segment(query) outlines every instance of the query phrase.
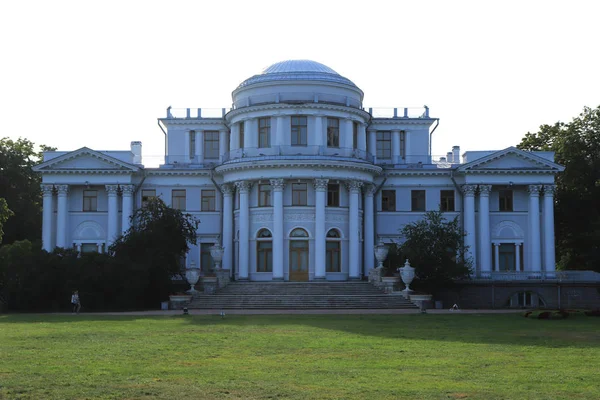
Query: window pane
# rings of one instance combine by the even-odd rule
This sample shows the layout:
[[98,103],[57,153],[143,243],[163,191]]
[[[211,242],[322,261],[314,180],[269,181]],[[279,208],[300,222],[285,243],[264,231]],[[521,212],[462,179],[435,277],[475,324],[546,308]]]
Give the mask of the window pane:
[[271,206],[271,185],[269,184],[259,184],[259,207],[266,207]]
[[84,190],[83,193],[83,211],[91,212],[92,211],[97,211],[97,191],[95,190]]
[[307,183],[292,183],[292,205],[299,206],[307,205]]
[[307,118],[300,116],[295,116],[291,118],[291,142],[292,146],[307,146]]
[[201,211],[215,211],[216,209],[216,200],[215,198],[216,194],[215,190],[202,190],[201,193]]
[[425,211],[425,191],[423,190],[412,190],[411,193],[411,211]]
[[440,194],[440,207],[441,211],[455,211],[454,192],[453,190],[442,190]]
[[339,119],[335,118],[327,118],[327,147],[339,147]]
[[396,211],[396,191],[394,190],[383,190],[382,193],[382,211]]
[[219,159],[219,131],[204,131],[204,159]]
[[184,190],[173,190],[172,193],[172,208],[180,210],[185,210],[186,208],[186,191]]
[[339,207],[339,197],[340,195],[339,184],[328,184],[328,189],[327,206],[332,207]]
[[142,190],[142,207],[145,207],[150,199],[155,198],[156,196],[156,190],[144,189],[146,190]]
[[376,147],[377,147],[376,152],[376,157],[382,159],[391,159],[391,131],[377,131],[376,136],[377,140]]
[[259,118],[259,148],[265,148],[270,147],[270,132],[271,134],[270,128],[271,118]]

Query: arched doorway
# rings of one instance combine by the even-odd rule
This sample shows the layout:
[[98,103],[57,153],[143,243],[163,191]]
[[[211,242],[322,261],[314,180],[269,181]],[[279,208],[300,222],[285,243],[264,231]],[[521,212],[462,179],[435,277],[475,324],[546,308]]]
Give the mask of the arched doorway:
[[289,258],[289,277],[290,281],[308,281],[309,275],[309,244],[308,240],[309,236],[305,229],[297,228],[290,233]]
[[272,252],[273,247],[272,240],[272,236],[271,232],[267,229],[261,229],[258,233],[256,239],[257,265],[256,272],[268,272],[272,273],[272,261],[273,263]]

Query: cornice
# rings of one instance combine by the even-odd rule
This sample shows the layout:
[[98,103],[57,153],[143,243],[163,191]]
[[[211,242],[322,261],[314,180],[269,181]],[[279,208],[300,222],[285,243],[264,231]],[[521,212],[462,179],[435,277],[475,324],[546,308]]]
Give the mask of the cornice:
[[450,170],[430,169],[426,169],[410,170],[406,169],[398,170],[384,170],[384,175],[389,176],[451,176]]
[[370,125],[370,130],[374,130],[379,125],[430,125],[437,120],[433,118],[403,118],[399,117],[397,118],[383,118],[385,119],[377,118],[373,118]]
[[301,160],[281,160],[274,164],[272,159],[267,162],[255,161],[236,162],[229,164],[224,164],[215,168],[215,172],[220,174],[246,170],[252,170],[272,168],[299,168],[304,169],[327,168],[332,168],[344,170],[352,170],[370,173],[376,175],[380,175],[382,172],[382,168],[371,164],[340,161],[319,162],[319,161],[302,162]]
[[210,170],[198,170],[194,169],[190,170],[174,169],[157,169],[153,170],[149,170],[146,172],[146,176],[210,176]]
[[520,168],[518,169],[492,169],[484,170],[486,169],[468,170],[458,171],[459,174],[466,175],[500,175],[498,174],[507,175],[522,175],[526,174],[547,175],[555,175],[561,172],[561,171],[553,169],[526,169]]
[[335,111],[348,113],[356,115],[365,120],[370,120],[370,114],[364,110],[352,107],[323,103],[302,103],[298,104],[278,103],[268,103],[270,104],[257,105],[246,107],[238,108],[227,113],[224,117],[229,124],[233,118],[243,114],[259,111],[290,111],[289,115],[293,115],[302,114],[303,109],[304,110]]
[[227,129],[226,120],[222,117],[217,117],[215,118],[157,118],[165,125],[220,125]]
[[[52,166],[56,165],[85,156],[97,159],[104,163],[118,167],[120,169],[106,169],[109,171],[115,171],[136,172],[142,169],[143,167],[120,160],[113,157],[91,149],[84,147],[79,149],[62,155],[39,164],[33,168],[34,171],[42,173],[53,171],[67,171],[74,168],[67,168],[63,169],[57,168],[52,168]],[[89,170],[104,171],[104,168],[89,169]]]
[[50,170],[44,170],[36,171],[43,175],[67,174],[71,175],[75,174],[80,175],[99,174],[104,175],[108,174],[129,175],[134,175],[138,173],[138,171],[127,170],[105,169],[54,169]]

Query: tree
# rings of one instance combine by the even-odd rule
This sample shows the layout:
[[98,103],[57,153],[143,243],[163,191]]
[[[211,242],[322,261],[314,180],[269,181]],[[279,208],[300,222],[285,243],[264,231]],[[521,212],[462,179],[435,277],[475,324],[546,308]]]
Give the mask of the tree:
[[4,225],[4,243],[11,243],[17,240],[39,240],[41,236],[41,194],[40,187],[41,177],[33,171],[32,167],[41,161],[43,151],[53,150],[45,145],[38,150],[32,141],[22,138],[15,141],[3,137],[0,141],[0,195],[6,200],[8,207],[14,213],[13,217],[7,219]]
[[131,303],[131,307],[152,307],[163,301],[172,290],[172,277],[181,273],[181,261],[189,250],[189,246],[196,243],[199,221],[191,215],[169,207],[159,198],[155,198],[148,201],[146,205],[136,211],[132,217],[132,227],[108,249],[114,256],[114,261],[121,270],[127,272],[126,282],[128,286],[123,289],[138,294],[135,304]]
[[434,294],[441,289],[446,289],[451,287],[456,279],[463,279],[469,276],[472,261],[466,257],[466,250],[462,245],[464,234],[459,224],[458,217],[448,221],[441,211],[428,211],[423,219],[406,225],[401,229],[401,233],[405,240],[400,246],[401,252],[415,269],[416,277],[413,285],[415,289]]
[[0,198],[0,244],[2,243],[3,233],[4,235],[3,227],[4,223],[14,214],[8,207],[8,205],[5,199],[4,198]]
[[565,165],[565,171],[556,178],[557,189],[555,196],[555,231],[558,269],[600,270],[600,107],[593,109],[586,106],[581,114],[568,123],[558,122],[553,125],[541,125],[538,132],[532,133],[528,132],[517,147],[530,151],[554,151],[557,164]]

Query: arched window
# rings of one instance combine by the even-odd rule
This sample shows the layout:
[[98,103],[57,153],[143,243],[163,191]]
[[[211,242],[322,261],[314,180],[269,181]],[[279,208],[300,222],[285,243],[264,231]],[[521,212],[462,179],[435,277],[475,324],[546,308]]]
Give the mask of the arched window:
[[341,272],[341,256],[340,252],[341,248],[341,236],[338,230],[332,229],[327,232],[326,239],[326,272]]
[[309,235],[308,234],[305,230],[300,228],[296,228],[290,233],[290,237],[298,238],[302,238],[303,237],[308,238]]
[[257,272],[272,272],[272,236],[271,232],[267,229],[261,229],[258,233],[256,238],[257,244]]

